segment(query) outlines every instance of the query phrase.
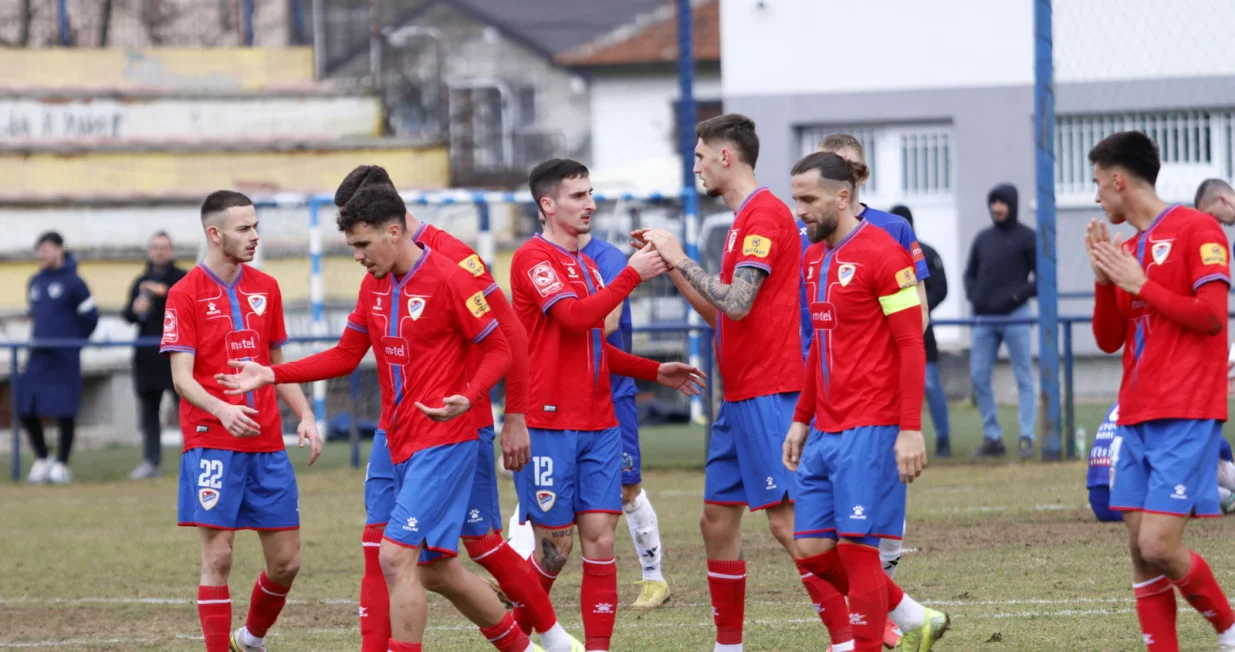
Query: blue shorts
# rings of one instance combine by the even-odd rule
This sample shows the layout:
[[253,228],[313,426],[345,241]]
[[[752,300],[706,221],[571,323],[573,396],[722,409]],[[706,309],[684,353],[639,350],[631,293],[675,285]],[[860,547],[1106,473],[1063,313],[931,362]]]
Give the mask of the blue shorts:
[[1122,511],[1141,511],[1182,516],[1213,517],[1221,515],[1217,486],[1217,460],[1222,436],[1222,423],[1214,420],[1163,419],[1119,427],[1111,444],[1110,509]]
[[621,434],[622,445],[621,466],[621,482],[622,486],[641,484],[641,455],[639,439],[638,416],[635,395],[630,395],[623,397],[615,398],[613,403]]
[[1122,521],[1122,513],[1111,509],[1110,506],[1110,487],[1102,486],[1089,487],[1089,501],[1092,509],[1098,521],[1105,522],[1115,522]]
[[520,504],[521,522],[529,521],[538,526],[548,528],[565,528],[573,525],[577,514],[598,512],[620,514],[622,506],[620,477],[621,453],[621,435],[617,427],[596,431],[530,429],[532,462],[515,474],[515,482]]
[[420,564],[426,564],[444,556],[457,557],[457,548],[465,518],[476,465],[478,441],[472,440],[424,449],[416,452],[407,460],[395,466],[395,505],[385,529],[384,538],[404,547],[421,547]]
[[364,494],[367,526],[386,525],[394,508],[395,500],[395,472],[388,446],[386,432],[377,430],[373,439],[365,477]]
[[787,497],[794,501],[798,490],[794,475],[785,468],[782,459],[783,442],[792,421],[798,393],[781,393],[732,402],[723,401],[712,429],[707,461],[704,498],[706,503],[729,505],[746,505],[753,511],[780,504]]
[[864,426],[837,433],[825,433],[812,429],[803,450],[798,471],[799,494],[795,507],[795,538],[844,538],[869,546],[877,546],[881,538],[902,539],[906,509],[907,484],[901,481],[893,449],[900,430],[898,426]]
[[477,538],[485,536],[491,530],[495,533],[500,533],[502,529],[502,522],[496,472],[494,449],[495,429],[491,426],[479,429],[479,440],[476,467],[468,503],[468,510],[461,534],[465,538]]
[[286,530],[299,528],[298,489],[294,472],[286,451],[252,453],[218,449],[196,448],[182,453],[179,477],[178,524],[224,530]]

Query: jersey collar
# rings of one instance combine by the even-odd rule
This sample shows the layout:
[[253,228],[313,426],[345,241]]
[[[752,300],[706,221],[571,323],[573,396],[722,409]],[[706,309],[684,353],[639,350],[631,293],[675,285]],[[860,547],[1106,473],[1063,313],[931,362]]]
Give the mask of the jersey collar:
[[573,257],[577,257],[581,253],[582,249],[579,249],[573,252],[568,250],[561,246],[554,243],[543,237],[542,233],[536,233],[533,237],[555,248],[564,253]]
[[743,201],[739,207],[735,214],[741,214],[741,213],[749,202],[752,199],[761,192],[768,190],[767,187],[761,186],[751,192]]
[[392,283],[394,291],[397,292],[403,288],[407,283],[417,272],[421,268],[432,252],[431,248],[426,245],[421,245],[423,253],[410,270],[400,279],[392,273]]
[[203,262],[198,265],[211,280],[225,289],[230,290],[235,288],[244,276],[245,265],[241,264],[240,266],[240,270],[235,280],[230,284],[226,283],[221,279],[211,270]]

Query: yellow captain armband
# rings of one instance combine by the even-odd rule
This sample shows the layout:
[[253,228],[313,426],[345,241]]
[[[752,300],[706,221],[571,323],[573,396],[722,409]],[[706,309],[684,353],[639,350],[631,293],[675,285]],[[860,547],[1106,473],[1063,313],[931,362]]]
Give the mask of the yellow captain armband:
[[884,314],[889,315],[909,308],[916,307],[921,305],[920,299],[915,286],[911,286],[902,289],[891,295],[878,297]]

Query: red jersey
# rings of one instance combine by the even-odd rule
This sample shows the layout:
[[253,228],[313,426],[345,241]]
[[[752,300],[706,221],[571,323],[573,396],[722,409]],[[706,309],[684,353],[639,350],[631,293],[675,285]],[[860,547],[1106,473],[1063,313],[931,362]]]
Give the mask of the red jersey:
[[[857,427],[898,425],[907,430],[919,430],[925,362],[913,257],[885,231],[864,221],[831,250],[822,242],[811,245],[804,254],[805,278],[814,335],[808,360],[808,388],[814,387],[814,398],[803,395],[799,405],[812,405],[816,429],[826,432],[840,432]],[[912,308],[915,322],[909,326],[917,339],[917,355],[922,356],[917,387],[902,387],[901,349],[889,317]],[[903,393],[917,391],[917,415],[905,415]],[[795,420],[810,419],[800,414]]]
[[[1100,314],[1095,306],[1095,330],[1100,320],[1117,319],[1124,322],[1123,371],[1119,396],[1119,425],[1132,425],[1156,419],[1227,419],[1227,321],[1224,316],[1220,333],[1210,335],[1187,327],[1160,314],[1141,297],[1131,295],[1111,284],[1097,287],[1096,292],[1114,292],[1118,314]],[[1194,297],[1201,286],[1213,281],[1230,285],[1228,249],[1223,231],[1212,216],[1177,205],[1169,207],[1145,230],[1122,245],[1140,260],[1149,282],[1181,297]]]
[[376,358],[381,387],[382,409],[379,427],[387,433],[392,462],[399,464],[421,449],[478,439],[475,418],[461,417],[444,422],[432,421],[415,406],[416,401],[435,408],[448,396],[465,393],[470,377],[465,374],[470,343],[479,343],[498,327],[482,291],[476,288],[475,277],[451,259],[427,246],[413,268],[399,280],[392,273],[379,280],[366,274],[354,312],[348,318],[347,327],[367,334]]
[[[464,243],[445,231],[426,223],[422,223],[411,238],[417,245],[430,248],[454,262],[472,275],[476,286],[486,298],[494,291],[500,291],[498,285],[477,253]],[[494,423],[491,401],[487,392],[479,396],[477,402],[470,410],[477,428],[492,427]],[[478,351],[472,351],[468,358],[468,365],[465,371],[465,377],[472,378],[483,357]]]
[[170,289],[167,298],[161,347],[161,353],[184,352],[194,354],[193,378],[212,396],[228,403],[253,407],[258,414],[249,416],[261,427],[259,436],[239,438],[227,433],[218,419],[186,400],[180,401],[180,422],[184,440],[184,449],[205,448],[250,452],[271,452],[285,450],[275,389],[272,385],[241,396],[226,396],[215,379],[215,374],[236,372],[228,364],[228,360],[251,360],[269,367],[271,349],[283,346],[287,341],[281,295],[275,278],[242,264],[239,275],[230,285],[220,279],[203,264],[195,267]]
[[716,334],[719,370],[723,380],[725,401],[732,401],[801,390],[803,377],[800,343],[784,335],[797,328],[800,311],[800,241],[795,221],[787,206],[762,186],[753,192],[741,205],[729,233],[721,262],[720,282],[731,284],[736,268],[755,267],[768,273],[756,296],[750,313],[743,320],[734,320],[718,312]]
[[[559,301],[585,299],[605,287],[596,263],[579,251],[571,252],[548,241],[537,234],[515,252],[511,265],[512,306],[528,334],[531,363],[529,401],[526,419],[528,426],[542,429],[595,431],[618,426],[610,393],[610,372],[604,348],[603,317],[585,332],[570,331],[549,315],[550,308]],[[630,267],[613,280],[615,288],[621,283],[633,288],[639,281],[637,273]]]

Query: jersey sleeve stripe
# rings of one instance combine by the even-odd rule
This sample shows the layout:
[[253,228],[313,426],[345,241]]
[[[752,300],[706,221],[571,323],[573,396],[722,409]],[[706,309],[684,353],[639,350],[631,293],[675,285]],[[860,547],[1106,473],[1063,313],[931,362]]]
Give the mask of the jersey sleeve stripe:
[[542,307],[542,312],[547,314],[552,305],[561,300],[567,298],[578,298],[576,294],[572,291],[565,291],[550,298]]
[[485,339],[497,326],[498,324],[496,320],[489,323],[481,332],[472,339],[472,343],[478,343]]
[[920,305],[920,299],[915,286],[911,286],[900,290],[894,294],[886,296],[880,296],[879,299],[884,315],[890,315],[900,311]]
[[160,353],[183,352],[195,354],[195,348],[185,346],[167,345],[160,348]]
[[487,297],[491,293],[499,289],[499,285],[495,282],[489,286],[483,291],[483,295]]
[[283,338],[279,340],[271,343],[270,348],[272,349],[279,348],[287,344],[290,338]]
[[367,327],[357,324],[349,320],[346,324],[347,328],[366,334],[368,333]]
[[1229,285],[1231,281],[1228,275],[1223,273],[1215,273],[1200,278],[1192,286],[1194,291],[1203,285],[1210,282],[1219,281],[1225,282]]
[[769,275],[773,272],[771,266],[767,264],[754,261],[742,261],[735,264],[735,268],[746,267],[753,267],[766,271]]
[[924,258],[915,261],[915,271],[919,282],[924,281],[930,277],[929,265]]

